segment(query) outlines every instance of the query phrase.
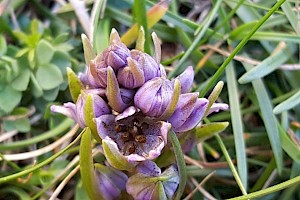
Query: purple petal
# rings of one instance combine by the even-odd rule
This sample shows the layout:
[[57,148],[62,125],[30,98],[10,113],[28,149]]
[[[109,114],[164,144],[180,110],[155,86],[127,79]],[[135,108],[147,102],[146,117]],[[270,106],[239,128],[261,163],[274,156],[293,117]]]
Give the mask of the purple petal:
[[196,126],[201,120],[202,119],[208,104],[208,100],[204,98],[200,98],[199,100],[198,98],[192,113],[190,115],[186,120],[185,123],[180,126],[181,127],[174,128],[172,129],[176,132],[184,132],[190,130]]
[[178,102],[177,107],[172,115],[168,120],[172,125],[173,130],[176,132],[181,132],[186,131],[191,129],[199,123],[202,118],[208,104],[208,100],[204,98],[198,98],[198,93],[187,93],[185,94],[181,94]]
[[209,110],[208,114],[206,115],[208,115],[214,112],[219,112],[221,110],[228,110],[229,108],[228,104],[224,103],[213,103]]
[[181,92],[182,94],[185,93],[189,92],[192,86],[194,77],[194,71],[192,66],[189,66],[186,70],[177,77],[177,79],[179,79],[181,86]]
[[126,118],[133,115],[134,114],[138,112],[138,109],[136,107],[132,106],[129,107],[122,112],[121,114],[117,115],[115,120],[118,121],[122,119]]
[[144,161],[137,165],[136,169],[138,173],[140,173],[151,176],[159,176],[161,174],[161,170],[156,164],[156,163],[150,160],[145,160],[147,161]]
[[110,114],[104,115],[103,115],[95,119],[96,121],[97,130],[100,137],[103,139],[107,136],[111,137],[110,136],[115,133],[114,126],[115,128],[115,115]]
[[153,117],[158,117],[162,115],[171,101],[171,99],[173,95],[173,84],[168,79],[161,77],[156,77],[151,80],[147,81],[136,93],[134,99],[135,106],[139,108],[142,112],[148,116]]

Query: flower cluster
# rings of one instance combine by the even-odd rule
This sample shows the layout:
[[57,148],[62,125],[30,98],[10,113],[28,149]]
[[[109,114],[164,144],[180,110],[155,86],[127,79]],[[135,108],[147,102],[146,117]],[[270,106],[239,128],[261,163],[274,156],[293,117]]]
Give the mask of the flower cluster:
[[[159,196],[169,200],[174,194],[179,183],[179,176],[175,165],[170,166],[162,172],[153,160],[161,155],[168,142],[167,133],[171,130],[179,134],[193,129],[201,120],[205,114],[227,109],[227,104],[214,103],[207,112],[209,101],[204,98],[198,98],[199,94],[191,91],[194,75],[193,67],[189,67],[181,74],[172,80],[167,79],[164,67],[159,63],[159,59],[155,59],[143,52],[135,49],[130,50],[121,41],[117,32],[113,29],[110,36],[110,46],[88,63],[87,71],[78,76],[84,88],[75,103],[66,103],[62,106],[52,106],[51,110],[71,117],[83,128],[87,126],[84,110],[87,95],[91,95],[93,100],[93,114],[98,133],[102,141],[103,151],[110,166],[101,172],[97,172],[98,176],[110,177],[106,174],[111,174],[112,181],[107,181],[107,185],[99,186],[102,193],[109,192],[112,196],[107,195],[107,199],[112,199],[121,194],[120,190],[125,190],[136,199],[157,199]],[[157,58],[161,57],[159,49],[155,54]],[[157,49],[157,37],[153,37]],[[127,178],[126,171],[130,172],[131,176]]]

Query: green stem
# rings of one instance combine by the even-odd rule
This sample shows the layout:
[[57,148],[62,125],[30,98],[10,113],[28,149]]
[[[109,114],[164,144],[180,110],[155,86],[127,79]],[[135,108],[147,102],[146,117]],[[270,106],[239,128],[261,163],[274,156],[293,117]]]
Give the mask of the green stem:
[[82,132],[77,136],[78,137],[74,140],[66,147],[59,152],[55,154],[49,158],[31,168],[25,170],[11,175],[9,175],[5,177],[0,178],[0,184],[2,184],[20,177],[28,174],[35,171],[36,170],[48,164],[53,161],[68,150],[68,149],[80,140],[82,133]]
[[232,161],[227,150],[226,149],[226,148],[221,138],[217,133],[215,136],[215,137],[220,146],[221,149],[230,168],[237,183],[241,190],[243,194],[243,195],[247,195],[247,193],[238,174]]
[[72,120],[67,118],[64,121],[54,128],[46,132],[35,137],[29,138],[31,139],[16,142],[0,145],[0,151],[11,150],[19,148],[28,146],[45,140],[56,136],[63,133],[66,130],[75,122]]
[[267,13],[262,19],[258,21],[258,22],[253,28],[242,40],[233,51],[230,55],[223,63],[220,67],[212,77],[210,81],[204,89],[204,90],[201,91],[199,96],[202,97],[206,96],[205,95],[215,83],[219,77],[220,77],[227,66],[230,62],[248,41],[253,35],[263,24],[286,0],[279,0]]
[[229,199],[232,200],[242,200],[258,198],[275,192],[279,191],[294,185],[295,184],[300,183],[300,176],[298,176],[294,178],[281,183],[270,187],[262,190],[245,195]]

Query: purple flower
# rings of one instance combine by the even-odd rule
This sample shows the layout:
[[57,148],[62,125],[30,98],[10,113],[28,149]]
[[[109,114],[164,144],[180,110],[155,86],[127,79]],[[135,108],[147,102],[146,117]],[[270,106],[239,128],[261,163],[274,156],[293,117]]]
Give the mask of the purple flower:
[[[52,112],[55,112],[63,114],[71,118],[78,123],[81,128],[87,127],[86,126],[84,115],[84,108],[86,100],[87,94],[82,93],[79,97],[76,103],[76,104],[70,102],[66,103],[65,102],[63,106],[52,105],[50,108]],[[93,105],[94,117],[98,117],[102,115],[111,113],[111,111],[109,107],[105,101],[99,96],[94,94],[90,94],[93,98]]]
[[115,70],[117,70],[127,65],[127,57],[131,56],[130,55],[130,51],[126,46],[124,43],[122,43],[120,38],[119,35],[115,29],[112,29],[110,37],[110,44],[108,48],[103,51],[103,60],[106,65],[106,66],[110,66]]
[[126,183],[128,179],[127,175],[121,171],[115,169],[111,167],[106,166],[99,164],[95,164],[95,171],[98,181],[98,188],[104,199],[109,200],[118,199],[116,198],[120,197],[122,191],[125,190],[126,184]]
[[168,120],[172,125],[172,129],[176,132],[184,132],[189,130],[195,127],[201,120],[202,119],[208,105],[208,100],[204,98],[198,98],[199,93],[187,93],[185,94],[181,94],[176,108],[174,112]]
[[[122,113],[118,115],[109,114],[100,116],[96,120],[97,129],[99,134],[102,139],[104,151],[108,160],[112,166],[118,169],[124,169],[123,164],[115,158],[121,159],[122,161],[126,160],[130,163],[133,163],[137,161],[151,160],[159,156],[167,141],[167,133],[170,128],[170,124],[166,122],[154,120],[154,119],[147,117],[142,113],[138,111],[135,107],[131,106]],[[114,155],[107,155],[113,151]]]
[[181,92],[182,94],[185,93],[189,92],[192,86],[194,78],[194,71],[192,66],[189,66],[184,72],[180,74],[177,78],[179,80],[181,87]]
[[157,77],[148,81],[141,87],[139,89],[136,93],[134,99],[134,105],[142,111],[145,115],[158,118],[164,115],[164,113],[168,112],[168,109],[170,109],[169,105],[170,105],[172,101],[176,100],[176,97],[177,99],[179,94],[178,92],[177,97],[174,92],[174,86],[175,84],[173,83],[165,77]]
[[174,165],[172,165],[163,172],[156,175],[152,175],[148,173],[144,174],[145,173],[138,173],[130,177],[127,182],[126,187],[126,191],[131,195],[132,195],[134,199],[138,200],[142,200],[147,199],[147,200],[168,199],[172,199],[176,191],[180,181],[177,169]]
[[114,111],[120,113],[131,105],[133,99],[134,93],[134,91],[129,89],[124,88],[120,88],[117,79],[113,70],[111,67],[108,67],[107,70],[107,83],[106,94],[108,101],[108,103]]

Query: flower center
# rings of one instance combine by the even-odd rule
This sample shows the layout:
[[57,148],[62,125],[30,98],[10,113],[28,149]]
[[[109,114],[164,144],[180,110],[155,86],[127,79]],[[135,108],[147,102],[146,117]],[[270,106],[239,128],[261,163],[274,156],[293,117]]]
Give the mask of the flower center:
[[142,150],[143,148],[143,144],[147,142],[147,139],[143,132],[143,130],[149,127],[150,126],[146,122],[140,123],[138,119],[134,117],[131,121],[131,124],[127,125],[128,124],[117,123],[114,128],[117,133],[121,134],[121,141],[123,142],[124,146],[123,151],[123,155],[128,154],[138,153],[137,152],[138,145]]

